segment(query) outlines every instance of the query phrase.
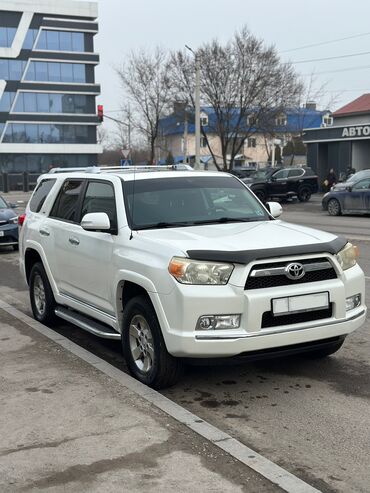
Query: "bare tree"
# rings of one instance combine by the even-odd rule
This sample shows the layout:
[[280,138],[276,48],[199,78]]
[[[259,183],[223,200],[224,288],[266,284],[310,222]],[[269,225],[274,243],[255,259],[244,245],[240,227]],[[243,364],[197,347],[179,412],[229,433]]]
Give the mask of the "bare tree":
[[[270,122],[272,110],[278,112],[296,99],[300,92],[300,85],[291,65],[281,62],[274,47],[267,47],[244,27],[234,35],[232,39],[224,45],[215,40],[200,47],[196,53],[200,66],[202,106],[211,108],[207,133],[203,127],[202,132],[217,167],[227,170],[232,168],[235,157],[243,149],[245,140]],[[172,56],[172,74],[173,82],[181,99],[189,100],[190,106],[194,107],[194,81],[195,59],[180,51]],[[207,137],[210,134],[216,134],[220,142],[222,158],[222,166],[218,166],[216,158]]]
[[117,71],[119,77],[124,91],[125,98],[130,102],[132,126],[138,130],[147,140],[150,150],[150,162],[153,163],[155,159],[155,153],[156,143],[159,136],[159,123],[160,119],[165,113],[169,106],[171,99],[171,88],[169,76],[169,56],[162,48],[157,48],[152,52],[142,50],[131,53],[127,60]]

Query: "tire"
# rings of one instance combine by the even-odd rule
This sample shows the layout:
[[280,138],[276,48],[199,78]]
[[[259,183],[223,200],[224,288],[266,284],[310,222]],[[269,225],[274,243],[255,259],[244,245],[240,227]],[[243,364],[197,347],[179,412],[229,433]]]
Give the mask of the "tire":
[[301,187],[298,191],[297,196],[299,201],[302,202],[306,202],[310,200],[311,196],[311,189],[308,187]]
[[335,353],[341,348],[343,344],[345,339],[343,339],[339,341],[326,346],[320,349],[321,348],[304,353],[304,356],[310,359],[321,359],[329,356]]
[[267,199],[267,198],[266,194],[264,190],[252,190],[252,191],[262,203],[265,203]]
[[41,262],[39,262],[34,264],[30,274],[29,287],[30,299],[33,315],[36,320],[46,325],[52,325],[56,320],[55,309],[56,305],[51,287],[44,268]]
[[19,245],[17,244],[12,246],[14,251],[18,251],[19,249]]
[[341,215],[341,207],[339,201],[336,199],[333,198],[328,201],[327,208],[329,215],[333,216],[337,216]]
[[149,299],[145,296],[137,296],[129,301],[123,312],[123,322],[122,341],[123,353],[130,372],[133,376],[141,382],[153,388],[158,389],[169,387],[175,384],[181,378],[183,371],[183,365],[182,361],[170,355],[167,350],[165,344],[157,317],[153,307]]

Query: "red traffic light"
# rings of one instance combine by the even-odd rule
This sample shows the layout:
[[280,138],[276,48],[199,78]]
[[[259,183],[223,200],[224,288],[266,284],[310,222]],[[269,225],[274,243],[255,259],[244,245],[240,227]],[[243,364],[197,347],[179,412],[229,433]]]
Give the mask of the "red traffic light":
[[97,108],[97,112],[99,121],[102,122],[103,122],[104,118],[104,112],[103,105],[98,105]]

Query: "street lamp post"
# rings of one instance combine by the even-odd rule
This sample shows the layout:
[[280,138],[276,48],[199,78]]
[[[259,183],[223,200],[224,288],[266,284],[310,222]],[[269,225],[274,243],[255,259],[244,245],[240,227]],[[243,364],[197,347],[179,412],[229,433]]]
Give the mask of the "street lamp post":
[[200,138],[201,134],[200,121],[200,68],[199,57],[194,51],[194,50],[187,45],[184,47],[189,50],[193,54],[195,58],[196,79],[195,88],[195,165],[195,169],[200,169]]

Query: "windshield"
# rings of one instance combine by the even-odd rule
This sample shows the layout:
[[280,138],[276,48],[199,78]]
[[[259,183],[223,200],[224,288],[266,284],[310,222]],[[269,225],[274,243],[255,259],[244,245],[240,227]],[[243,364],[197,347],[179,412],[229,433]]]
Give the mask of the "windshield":
[[357,181],[364,178],[370,177],[370,170],[363,170],[358,172],[357,172],[348,178],[348,182],[352,182]]
[[[136,180],[135,185],[133,181],[123,182],[124,192],[129,223],[132,229],[141,229],[189,226],[203,224],[234,222],[260,221],[269,220],[269,215],[249,190],[233,176],[186,176],[157,179],[148,179]],[[136,191],[133,199],[133,190]]]
[[0,197],[0,209],[7,209],[9,207],[4,200]]

